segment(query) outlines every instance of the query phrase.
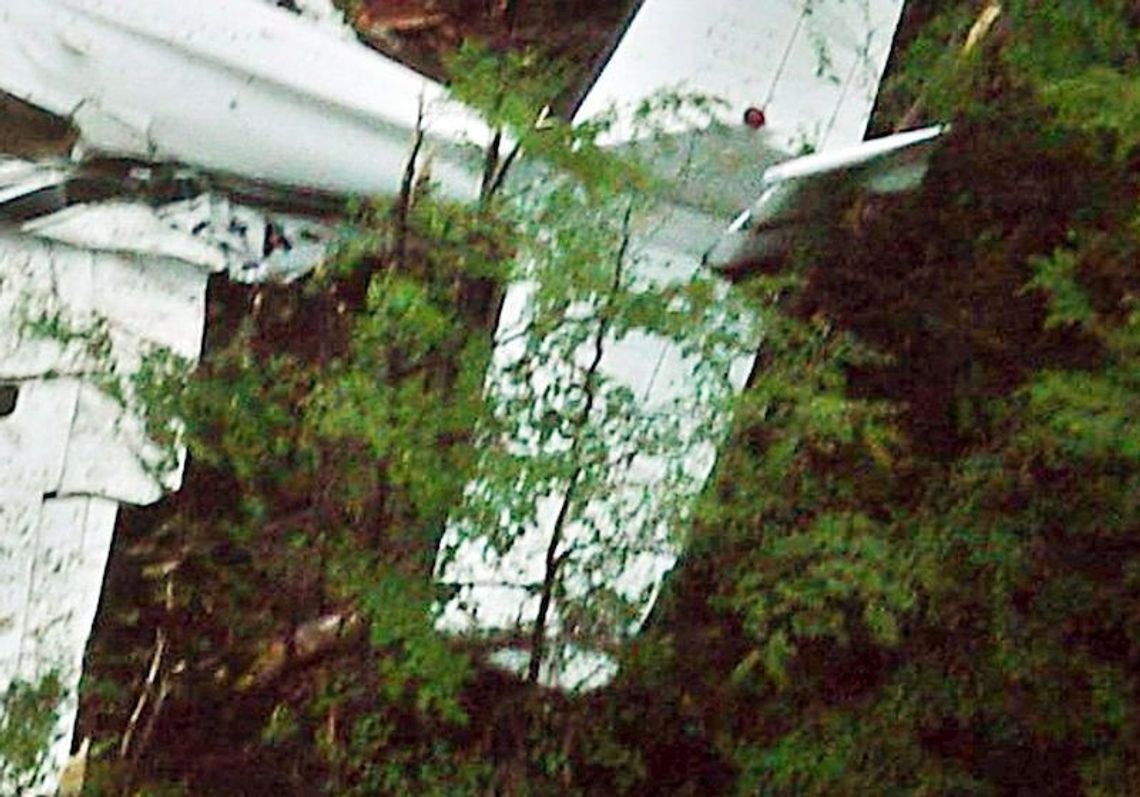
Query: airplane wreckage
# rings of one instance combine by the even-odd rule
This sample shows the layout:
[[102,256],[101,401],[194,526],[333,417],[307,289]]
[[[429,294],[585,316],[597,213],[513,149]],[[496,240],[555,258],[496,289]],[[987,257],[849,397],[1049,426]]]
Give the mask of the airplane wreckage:
[[[444,87],[360,44],[333,9],[311,1],[297,14],[269,0],[0,0],[0,91],[70,122],[80,133],[70,159],[0,156],[0,473],[0,687],[60,672],[66,692],[52,754],[55,772],[70,752],[79,674],[98,599],[119,503],[146,505],[179,486],[184,462],[149,439],[128,379],[157,350],[196,361],[204,335],[206,279],[219,271],[241,281],[295,279],[319,264],[333,230],[303,212],[269,211],[230,186],[244,182],[343,196],[397,193],[418,125],[432,151],[432,180],[451,199],[474,200],[480,191],[480,165],[467,156],[494,135],[477,114],[449,99]],[[639,279],[685,280],[704,267],[732,275],[744,264],[780,259],[810,207],[844,183],[888,194],[917,186],[942,129],[935,127],[862,142],[904,0],[708,0],[642,0],[573,115],[575,123],[618,109],[603,146],[637,146],[633,108],[662,90],[677,88],[719,98],[717,136],[676,123],[670,134],[693,137],[687,173],[663,157],[658,173],[672,184],[672,196],[652,204],[633,228],[630,246]],[[437,626],[449,633],[524,632],[539,625],[550,639],[536,673],[547,685],[580,690],[604,685],[615,673],[614,659],[571,633],[572,604],[604,588],[632,608],[615,614],[604,634],[617,641],[638,632],[678,554],[676,527],[709,476],[728,420],[722,399],[744,388],[760,339],[746,319],[713,317],[706,324],[735,329],[739,344],[710,388],[695,389],[691,375],[701,362],[690,345],[642,331],[599,335],[591,366],[673,429],[668,445],[638,449],[617,429],[612,456],[603,460],[605,489],[582,497],[564,480],[526,497],[524,516],[491,518],[486,529],[457,519],[444,531],[435,574],[454,594],[439,610]],[[507,289],[486,391],[509,390],[501,376],[523,349],[533,285],[522,279]],[[130,160],[121,192],[80,199],[86,166],[104,156]],[[139,201],[126,189],[170,175],[224,175],[191,197],[182,189],[164,201]],[[525,673],[531,652],[509,645],[490,655],[502,667]],[[576,361],[531,374],[533,380],[582,380],[586,369]],[[525,458],[573,441],[504,440]],[[554,559],[559,563],[560,590],[553,602],[536,591]],[[505,549],[488,542],[501,524],[518,531]],[[815,154],[793,158],[807,143]]]

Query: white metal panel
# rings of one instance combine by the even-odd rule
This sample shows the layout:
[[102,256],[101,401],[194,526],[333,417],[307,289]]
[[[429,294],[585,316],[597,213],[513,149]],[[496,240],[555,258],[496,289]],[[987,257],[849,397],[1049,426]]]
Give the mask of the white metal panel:
[[0,204],[52,186],[61,184],[66,178],[68,172],[63,168],[53,164],[42,164],[0,155]]
[[126,254],[130,253],[172,258],[213,271],[223,270],[227,264],[224,254],[217,248],[187,232],[175,229],[163,221],[151,206],[139,203],[113,201],[99,204],[78,204],[23,224],[22,231],[36,236],[81,248]]
[[33,564],[35,559],[43,494],[39,491],[0,491],[0,690],[4,690],[17,675],[27,622],[27,610],[31,597]]
[[78,403],[79,383],[76,379],[59,378],[17,382],[18,393],[14,413],[0,418],[0,493],[39,495],[57,490],[64,468],[70,428]]
[[[147,466],[158,464],[159,452],[148,440],[140,420],[91,384],[119,367],[118,377],[129,376],[145,350],[162,344],[191,359],[198,355],[204,320],[205,270],[164,256],[146,258],[79,249],[6,231],[0,235],[0,311],[8,321],[0,338],[0,377],[17,375],[19,391],[14,412],[0,419],[0,689],[16,677],[33,682],[50,670],[59,670],[66,691],[52,752],[55,763],[65,761],[71,737],[82,657],[95,612],[119,500],[146,504],[179,484],[183,452],[172,469],[159,473]],[[69,345],[23,328],[41,309],[80,329],[97,319],[106,320],[111,346],[109,362],[85,352],[83,341]],[[46,493],[62,496],[43,503]]]
[[832,50],[854,47],[857,54],[845,79],[843,92],[835,109],[827,137],[818,143],[817,149],[823,151],[854,144],[864,138],[881,79],[889,57],[905,0],[841,0],[831,2],[821,10],[823,15],[817,28],[829,32],[828,41]]
[[[273,279],[287,281],[309,272],[321,262],[334,231],[326,225],[302,216],[262,210],[229,201],[226,197],[203,193],[191,199],[157,205],[116,200],[71,205],[57,211],[31,219],[20,226],[20,231],[42,239],[66,244],[76,249],[141,256],[150,260],[166,258],[212,271],[227,270],[232,279],[248,282]],[[40,168],[35,163],[14,159],[0,160],[0,207],[5,200],[24,196],[46,186],[64,185],[74,176],[63,170]],[[5,190],[4,171],[12,172],[13,182]]]
[[[259,210],[236,203],[216,194],[203,194],[191,199],[161,206],[153,211],[170,230],[191,235],[213,247],[220,255],[231,279],[243,282],[274,280],[288,281],[310,272],[322,261],[329,244],[334,238],[334,231],[329,227],[304,217]],[[267,247],[266,234],[271,226],[279,245]]]
[[[31,570],[16,676],[33,684],[50,671],[58,674],[64,693],[50,751],[51,769],[58,770],[67,761],[72,740],[84,654],[97,608],[117,512],[117,503],[89,496],[44,500],[40,511]],[[13,672],[0,667],[0,679]]]
[[767,184],[825,174],[838,170],[863,166],[874,161],[881,161],[889,168],[893,162],[885,159],[891,155],[932,141],[944,132],[945,126],[937,125],[881,137],[842,148],[833,148],[828,151],[799,158],[768,169],[764,179]]
[[[337,9],[331,0],[293,0],[291,11],[299,15],[313,24],[322,32],[341,40],[357,42],[355,30],[345,20],[343,12]],[[278,0],[260,0],[264,3],[279,9],[287,7]]]
[[66,254],[67,264],[54,263],[52,254],[46,245],[0,229],[0,317],[5,321],[0,326],[0,378],[29,378],[51,372],[71,374],[84,369],[82,353],[75,350],[68,351],[57,341],[31,334],[26,327],[28,320],[38,314],[52,293],[56,267],[61,267],[84,280],[89,271],[89,255],[76,252]]
[[[567,625],[564,609],[605,589],[619,596],[633,612],[600,619],[593,632],[614,641],[635,632],[651,610],[664,576],[674,565],[678,552],[677,525],[708,476],[715,459],[715,443],[727,421],[721,406],[727,393],[741,388],[751,367],[757,337],[747,318],[740,322],[718,316],[693,327],[683,340],[673,341],[638,330],[605,339],[598,371],[614,387],[628,388],[637,398],[640,418],[598,418],[614,441],[635,434],[632,450],[615,445],[607,456],[611,466],[596,497],[573,509],[558,548],[560,597],[553,602],[547,620],[549,636],[573,638],[583,633]],[[441,544],[438,577],[458,590],[442,609],[440,626],[451,631],[511,631],[532,625],[536,618],[548,547],[565,498],[564,487],[553,495],[535,497],[535,523],[502,552],[465,524],[451,523]],[[700,247],[721,228],[718,222],[682,208],[658,207],[640,221],[630,248],[630,272],[635,285],[674,283],[689,279],[699,267]],[[518,332],[525,327],[532,286],[518,282],[507,293],[496,338],[513,342],[497,346],[487,389],[498,398],[507,398],[508,385],[494,375],[520,357],[526,345]],[[540,671],[561,688],[593,688],[601,683],[583,672],[614,674],[611,666],[597,668],[598,653],[586,638],[568,648],[556,646]],[[682,353],[686,346],[699,346],[709,330],[736,326],[738,346],[726,360],[726,372],[696,388],[695,368],[703,362],[698,355]],[[575,379],[572,369],[556,361],[537,370],[529,385],[538,396],[548,383]],[[501,444],[523,456],[543,453],[527,440],[512,439]],[[668,441],[654,441],[654,432],[633,434],[634,428],[657,428],[674,433]],[[592,356],[592,342],[577,353],[579,372]],[[510,537],[511,528],[498,531]]]
[[711,96],[727,104],[715,114],[726,125],[741,126],[744,111],[751,106],[765,110],[766,124],[761,134],[771,147],[793,156],[804,142],[816,149],[853,143],[862,138],[901,11],[904,0],[768,0],[754,3],[737,0],[646,0],[578,111],[577,119],[591,118],[615,106],[624,110],[611,140],[621,142],[634,134],[632,109],[662,90]]
[[[198,356],[204,327],[206,274],[202,269],[178,260],[161,257],[143,258],[86,250],[0,231],[0,314],[9,321],[0,328],[0,378],[30,378],[45,373],[70,374],[104,372],[113,364],[124,374],[129,374],[147,348],[163,346],[188,359]],[[95,359],[81,338],[64,339],[68,334],[88,332],[101,320],[107,322],[112,344],[109,362]],[[64,336],[35,329],[35,321],[58,321]]]
[[85,297],[80,294],[71,295],[61,287],[61,300],[70,308],[102,318],[140,342],[165,347],[184,357],[196,358],[200,352],[205,320],[205,295],[207,276],[202,270],[182,261],[161,257],[126,257],[102,253],[92,253],[91,292]]
[[20,678],[31,679],[56,666],[65,674],[78,676],[83,652],[95,613],[116,513],[115,502],[86,496],[44,500],[40,514],[19,669]]
[[810,235],[813,226],[830,224],[860,194],[889,194],[916,189],[925,175],[938,138],[945,130],[946,126],[933,126],[883,137],[851,146],[802,157],[768,169],[764,177],[764,190],[756,201],[731,224],[704,256],[703,260],[708,267],[729,273],[777,262],[787,256],[797,236]]
[[[440,145],[489,140],[486,128],[472,112],[445,99],[443,87],[355,42],[334,38],[307,21],[256,0],[147,0],[7,0],[0,16],[0,88],[77,123],[84,141],[94,148],[154,159],[168,159],[274,182],[354,193],[393,193],[399,185],[422,101],[427,131]],[[433,162],[433,175],[451,195],[474,197],[478,177],[441,150]]]
[[[555,685],[564,689],[584,692],[604,686],[618,673],[612,657],[568,643],[559,651],[544,660],[540,665],[538,682],[547,685]],[[507,647],[496,650],[488,657],[492,663],[520,676],[525,676],[529,666],[530,655],[525,649]]]
[[[631,112],[642,102],[663,91],[710,96],[728,103],[718,114],[723,123],[738,125],[746,108],[764,106],[784,55],[795,36],[804,11],[783,0],[755,3],[736,0],[706,0],[697,4],[689,0],[645,0],[621,41],[576,114],[578,120],[589,119],[617,107],[621,122],[614,128],[612,141],[623,141],[636,134]],[[676,122],[672,128],[678,132],[686,127]]]
[[[158,500],[166,489],[175,489],[180,485],[185,456],[184,449],[169,453],[155,444],[147,436],[141,419],[95,387],[85,384],[80,389],[75,416],[71,429],[68,450],[59,487],[60,494],[101,496],[132,504],[148,504]],[[174,462],[167,463],[166,459],[173,452]]]
[[804,9],[804,15],[772,89],[771,98],[767,105],[768,121],[782,149],[793,154],[852,145],[863,137],[903,5],[903,0],[791,0],[782,0]]

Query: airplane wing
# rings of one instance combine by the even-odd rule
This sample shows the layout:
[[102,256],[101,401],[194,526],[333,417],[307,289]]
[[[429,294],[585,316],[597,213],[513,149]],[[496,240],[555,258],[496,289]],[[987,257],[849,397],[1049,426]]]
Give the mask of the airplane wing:
[[[439,620],[444,629],[510,639],[491,659],[529,675],[534,626],[541,621],[549,639],[537,672],[540,682],[576,690],[601,686],[615,673],[606,647],[635,633],[650,613],[666,572],[676,563],[688,510],[710,474],[729,419],[725,401],[742,388],[754,361],[759,332],[747,314],[733,316],[728,286],[717,288],[724,303],[676,339],[634,329],[615,334],[599,326],[596,359],[583,346],[565,359],[542,363],[530,372],[535,419],[558,409],[544,394],[544,386],[590,380],[603,390],[634,397],[616,415],[594,412],[588,437],[606,451],[521,508],[482,521],[456,520],[448,527],[437,563],[438,577],[455,590]],[[637,151],[669,183],[668,196],[634,218],[627,262],[642,284],[691,280],[731,219],[763,193],[767,168],[806,151],[826,153],[859,144],[863,137],[903,4],[902,0],[705,0],[644,0],[574,117],[579,122],[619,108],[602,144]],[[487,388],[506,401],[521,390],[510,374],[526,370],[522,358],[545,345],[525,342],[533,282],[509,288],[497,330],[498,345]],[[711,115],[678,113],[666,118],[666,148],[639,129],[638,107],[663,91],[719,97]],[[536,468],[571,443],[557,439],[546,445],[504,440],[504,450]],[[500,488],[478,479],[469,489],[474,496],[504,488],[498,504],[511,507],[513,484]],[[586,495],[580,487],[586,470],[595,485]],[[553,600],[545,599],[553,574],[557,583]]]
[[259,0],[147,0],[6,0],[0,32],[0,90],[69,120],[79,129],[83,146],[98,151],[156,161],[173,161],[275,183],[355,194],[396,193],[421,111],[427,138],[437,148],[432,174],[444,192],[459,198],[473,198],[478,192],[478,172],[465,167],[463,145],[486,143],[491,136],[477,114],[447,99],[445,88],[359,44]]
[[663,120],[665,131],[685,137],[685,171],[667,159],[661,166],[671,167],[675,201],[693,205],[709,213],[733,216],[759,194],[765,168],[799,155],[855,145],[862,141],[901,12],[904,0],[771,0],[762,3],[710,0],[697,6],[685,0],[645,0],[603,69],[576,111],[575,121],[584,121],[618,108],[616,122],[600,143],[616,147],[642,137],[636,117],[639,105],[663,94],[706,97],[716,101],[707,113],[681,113]]

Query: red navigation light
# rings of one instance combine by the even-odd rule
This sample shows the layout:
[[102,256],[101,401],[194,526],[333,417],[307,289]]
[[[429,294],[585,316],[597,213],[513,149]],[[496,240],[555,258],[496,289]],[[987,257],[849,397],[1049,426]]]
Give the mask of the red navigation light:
[[753,129],[760,129],[765,125],[766,121],[765,113],[762,109],[755,107],[749,107],[744,111],[743,120],[746,125]]

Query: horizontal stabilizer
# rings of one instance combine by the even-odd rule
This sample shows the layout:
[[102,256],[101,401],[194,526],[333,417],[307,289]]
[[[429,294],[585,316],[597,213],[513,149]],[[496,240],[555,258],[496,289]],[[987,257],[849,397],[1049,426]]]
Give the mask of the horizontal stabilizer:
[[932,126],[880,138],[837,151],[805,156],[770,168],[764,175],[763,192],[750,208],[741,213],[704,256],[705,265],[735,278],[755,268],[778,266],[791,252],[796,241],[809,239],[814,225],[837,224],[849,206],[861,194],[894,194],[916,189],[926,174],[930,159],[948,126]]

